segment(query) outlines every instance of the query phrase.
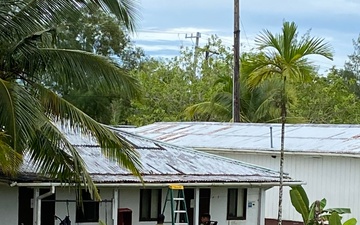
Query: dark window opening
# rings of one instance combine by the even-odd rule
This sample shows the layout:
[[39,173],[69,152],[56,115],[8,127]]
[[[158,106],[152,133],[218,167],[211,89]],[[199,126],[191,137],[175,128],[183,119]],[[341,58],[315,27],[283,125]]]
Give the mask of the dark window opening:
[[247,190],[245,189],[240,189],[230,188],[232,189],[228,189],[228,194],[227,213],[227,220],[245,220],[246,218],[246,202]]
[[162,193],[161,189],[141,189],[140,192],[140,216],[139,220],[142,221],[156,221],[156,220],[158,216],[161,212],[161,197]]
[[92,200],[91,197],[90,193],[85,190],[82,190],[81,193],[82,195],[80,200],[77,204],[76,209],[76,223],[87,222],[98,222],[99,220],[99,202],[95,201]]

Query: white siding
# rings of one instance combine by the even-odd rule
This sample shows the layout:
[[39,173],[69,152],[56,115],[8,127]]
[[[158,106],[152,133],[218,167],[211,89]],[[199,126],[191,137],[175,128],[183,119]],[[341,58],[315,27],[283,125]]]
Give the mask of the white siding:
[[18,224],[18,188],[14,187],[12,188],[8,186],[2,185],[0,183],[0,212],[1,224]]
[[[249,188],[247,192],[246,213],[246,220],[240,220],[226,221],[227,204],[227,191],[228,187],[211,187],[210,212],[213,220],[217,220],[219,224],[244,225],[249,225],[258,224],[259,215],[264,215],[260,206],[261,191],[257,188]],[[0,186],[0,216],[4,224],[17,224],[18,210],[18,188],[16,187]],[[72,224],[97,225],[99,223],[76,223],[75,219],[76,215],[76,204],[73,200],[75,199],[75,190],[72,188],[66,188],[56,187],[56,200],[71,200],[68,202],[55,202],[55,214],[62,219],[69,214]],[[132,210],[132,224],[137,225],[154,225],[155,221],[143,222],[139,221],[140,188],[119,189],[119,208],[128,208]],[[109,225],[113,225],[112,214],[112,202],[100,203],[100,220],[107,223]],[[113,188],[99,188],[103,200],[111,200],[113,197]],[[163,188],[162,201],[162,208],[166,198],[167,188]],[[259,224],[263,225],[263,218]],[[59,225],[59,220],[54,223]],[[170,215],[165,215],[169,218],[170,218]],[[247,203],[252,203],[251,206]]]
[[[337,207],[349,207],[353,214],[344,216],[344,219],[351,217],[360,218],[360,193],[357,188],[360,186],[360,177],[358,174],[360,171],[360,160],[355,158],[321,156],[286,155],[284,164],[285,172],[289,173],[292,178],[301,180],[306,182],[305,189],[309,197],[310,202],[326,198],[328,208]],[[218,154],[232,158],[277,170],[279,170],[279,157],[274,158],[270,155],[250,154],[233,153],[223,154]],[[266,191],[266,218],[277,218],[278,204],[278,188],[276,187]],[[284,187],[283,216],[283,220],[293,220],[302,221],[301,216],[295,211],[290,202],[289,193],[290,188]]]
[[[260,204],[260,192],[259,188],[249,188],[247,192],[246,211],[246,220],[226,220],[227,208],[227,188],[221,187],[217,188],[212,188],[211,193],[210,213],[212,220],[218,221],[218,224],[241,225],[251,225],[258,224],[258,217],[261,212],[261,207],[259,210]],[[263,219],[259,222],[263,224]]]

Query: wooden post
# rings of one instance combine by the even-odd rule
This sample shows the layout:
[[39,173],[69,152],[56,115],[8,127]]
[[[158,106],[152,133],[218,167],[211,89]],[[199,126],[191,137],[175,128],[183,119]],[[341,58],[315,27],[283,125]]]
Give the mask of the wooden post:
[[239,11],[239,0],[234,0],[234,47],[233,45],[234,51],[234,61],[233,82],[233,105],[232,114],[233,122],[240,122],[240,84],[239,80],[240,74],[240,63],[239,59],[240,45],[240,33],[239,22],[240,18]]

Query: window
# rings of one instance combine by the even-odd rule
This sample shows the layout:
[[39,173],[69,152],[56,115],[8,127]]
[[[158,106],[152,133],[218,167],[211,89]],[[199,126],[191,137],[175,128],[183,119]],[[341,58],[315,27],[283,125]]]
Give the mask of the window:
[[227,213],[227,220],[245,220],[246,218],[246,199],[247,193],[246,189],[239,189],[231,188],[233,189],[228,189],[228,194]]
[[156,221],[156,220],[158,216],[161,212],[161,189],[141,189],[140,192],[140,221]]
[[81,198],[83,199],[78,203],[77,202],[76,213],[76,223],[83,222],[98,222],[99,220],[99,202],[93,201],[91,198],[90,193],[84,190],[82,190],[81,194],[82,194]]

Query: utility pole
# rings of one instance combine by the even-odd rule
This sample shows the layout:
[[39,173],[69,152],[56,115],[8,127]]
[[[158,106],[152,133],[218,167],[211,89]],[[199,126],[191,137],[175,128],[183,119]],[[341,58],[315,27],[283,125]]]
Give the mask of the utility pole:
[[196,38],[195,49],[198,48],[199,44],[199,40],[201,37],[201,33],[199,32],[197,32],[195,37],[192,33],[189,37],[186,33],[185,38],[192,38],[190,39],[195,38]]
[[197,31],[196,36],[192,36],[194,35],[192,33],[191,36],[185,35],[185,38],[189,38],[193,39],[194,38],[196,39],[195,43],[194,58],[194,72],[196,77],[197,73],[197,67],[198,61],[197,56],[198,58],[198,52],[197,52],[199,45],[199,39],[201,38],[201,34],[202,33],[198,32]]
[[232,114],[233,122],[240,122],[240,84],[239,80],[240,74],[239,76],[240,66],[239,56],[240,48],[240,33],[239,22],[240,18],[239,7],[239,0],[234,0],[234,47],[233,45],[234,51],[234,61],[233,82],[233,105]]

